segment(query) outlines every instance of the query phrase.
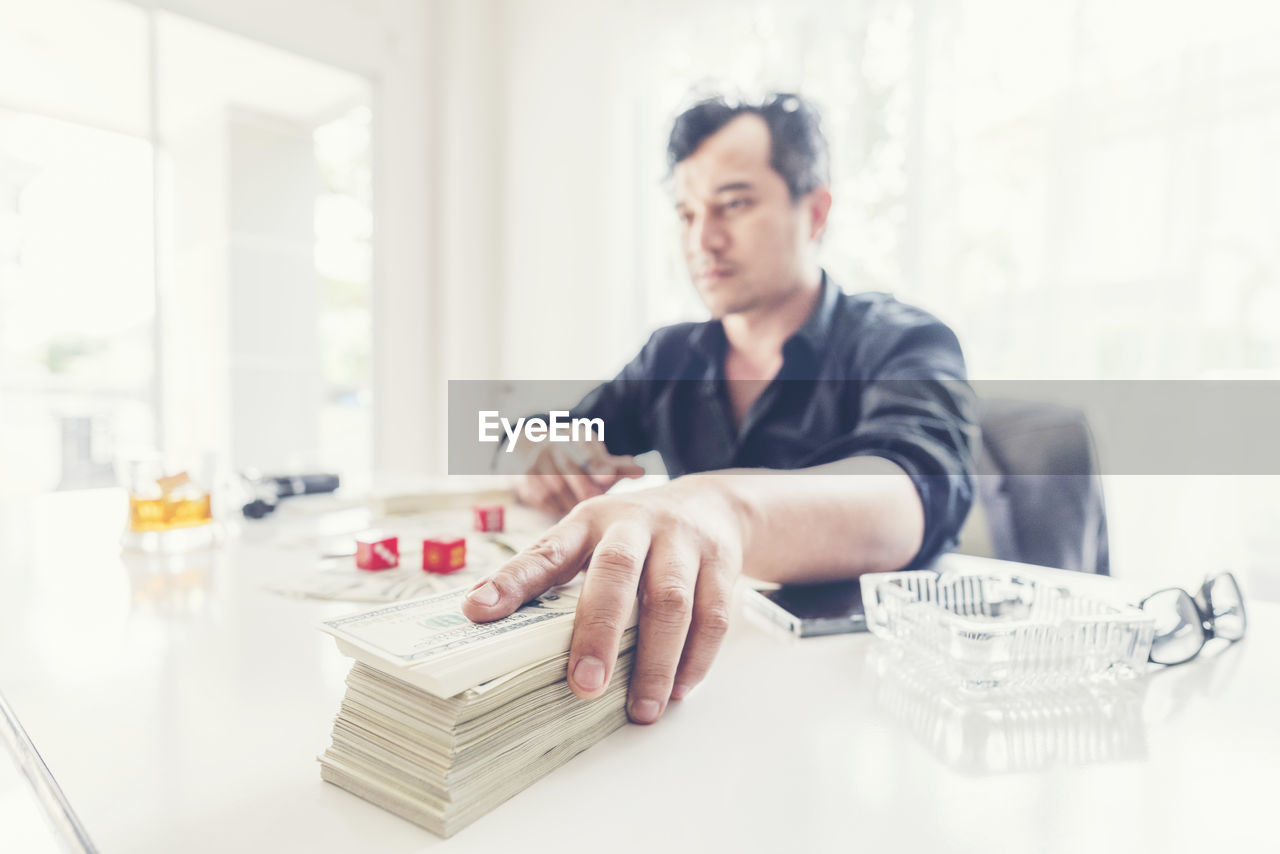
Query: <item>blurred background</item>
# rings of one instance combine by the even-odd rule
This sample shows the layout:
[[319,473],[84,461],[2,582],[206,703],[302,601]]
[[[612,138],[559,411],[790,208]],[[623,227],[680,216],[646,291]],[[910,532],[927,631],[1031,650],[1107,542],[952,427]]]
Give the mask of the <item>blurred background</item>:
[[[215,453],[233,469],[338,471],[349,485],[445,472],[448,379],[609,378],[660,324],[704,317],[677,254],[676,223],[663,187],[665,138],[672,117],[698,93],[727,87],[749,96],[783,88],[808,94],[824,111],[836,199],[823,262],[847,290],[886,290],[936,313],[960,334],[975,379],[1280,379],[1280,12],[1272,2],[1161,0],[724,0],[625,2],[614,0],[156,0],[0,0],[0,497],[111,485],[115,459],[145,449]],[[1188,584],[1208,570],[1237,569],[1250,593],[1280,600],[1280,477],[1107,476],[1114,574]]]

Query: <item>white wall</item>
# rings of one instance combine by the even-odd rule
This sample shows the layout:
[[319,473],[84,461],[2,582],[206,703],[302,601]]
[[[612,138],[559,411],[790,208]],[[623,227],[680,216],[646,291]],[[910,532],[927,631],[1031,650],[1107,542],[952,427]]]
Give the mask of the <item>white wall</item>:
[[429,329],[433,383],[430,392],[433,435],[439,438],[431,447],[430,471],[447,472],[447,380],[452,379],[484,379],[498,376],[502,344],[500,319],[503,303],[499,286],[505,259],[502,246],[505,119],[502,109],[509,36],[502,26],[501,3],[490,0],[435,2],[431,76],[432,180],[436,189],[432,197],[434,262],[432,266],[432,299]]
[[313,211],[318,181],[314,161],[311,127],[232,110],[227,122],[228,194],[228,343],[231,356],[231,459],[237,470],[248,467],[267,470],[284,462],[291,469],[314,465],[319,453],[319,427],[323,393],[319,334],[320,290],[314,259]]
[[[638,349],[646,336],[637,328],[646,283],[643,269],[634,263],[635,229],[642,227],[632,156],[636,144],[634,101],[620,96],[621,63],[627,62],[628,17],[616,2],[509,0],[505,21],[508,49],[505,100],[504,201],[502,378],[608,378]],[[656,194],[661,176],[656,170],[650,183]]]

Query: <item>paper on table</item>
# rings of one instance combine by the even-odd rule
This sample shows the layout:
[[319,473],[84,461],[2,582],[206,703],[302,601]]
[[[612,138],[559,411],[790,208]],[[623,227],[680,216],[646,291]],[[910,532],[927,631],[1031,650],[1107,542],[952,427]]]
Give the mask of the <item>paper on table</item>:
[[360,602],[390,602],[421,597],[444,592],[460,586],[470,586],[482,576],[494,571],[513,556],[512,548],[507,543],[477,536],[467,537],[467,565],[458,571],[444,576],[421,570],[421,545],[412,538],[403,539],[400,553],[401,565],[393,569],[370,571],[357,569],[353,556],[336,556],[322,559],[317,566],[288,571],[268,579],[264,586],[270,591],[290,596]]

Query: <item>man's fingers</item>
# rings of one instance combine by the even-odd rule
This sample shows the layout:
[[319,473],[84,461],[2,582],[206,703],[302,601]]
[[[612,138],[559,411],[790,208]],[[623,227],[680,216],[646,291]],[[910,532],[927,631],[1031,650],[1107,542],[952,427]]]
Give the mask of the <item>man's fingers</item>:
[[641,604],[637,658],[630,686],[628,709],[630,718],[637,723],[653,723],[661,716],[671,695],[673,682],[690,627],[699,557],[696,548],[686,541],[676,542],[657,540],[650,551],[641,585]]
[[587,469],[593,481],[603,489],[607,489],[623,478],[636,478],[645,475],[643,467],[636,463],[633,457],[605,455],[590,462]]
[[539,476],[525,475],[518,479],[516,487],[516,497],[522,503],[540,510],[554,512],[558,510],[556,504],[551,495],[542,482],[543,478]]
[[508,561],[492,575],[476,584],[462,602],[462,613],[475,622],[491,621],[509,615],[525,603],[553,586],[567,582],[581,570],[591,541],[589,525],[577,519],[567,519],[554,526],[535,543]]
[[565,478],[558,473],[538,474],[548,497],[548,502],[555,511],[561,514],[567,513],[577,504],[577,499]]
[[552,502],[556,510],[562,514],[570,511],[579,501],[566,476],[566,471],[579,471],[572,462],[561,461],[554,448],[541,453],[534,470],[542,476],[544,484],[552,498]]
[[563,483],[562,477],[557,473],[544,452],[539,454],[527,472],[518,480],[516,490],[517,496],[522,502],[541,510],[563,514],[568,512],[575,502],[567,484]]
[[582,468],[569,458],[553,454],[549,458],[548,462],[562,479],[572,496],[574,504],[592,497],[602,494],[603,490],[593,483]]
[[580,697],[591,699],[602,694],[614,670],[621,635],[635,605],[636,591],[650,543],[650,533],[644,526],[632,523],[618,523],[608,528],[601,537],[590,560],[576,612],[568,670],[570,688]]
[[517,493],[523,502],[538,509],[564,516],[572,506],[572,498],[566,487],[559,483],[560,479],[553,475],[537,475],[532,474],[524,476],[522,484]]
[[734,573],[726,566],[721,558],[704,555],[698,574],[692,620],[680,665],[676,673],[671,698],[681,700],[704,679],[719,650],[729,625]]

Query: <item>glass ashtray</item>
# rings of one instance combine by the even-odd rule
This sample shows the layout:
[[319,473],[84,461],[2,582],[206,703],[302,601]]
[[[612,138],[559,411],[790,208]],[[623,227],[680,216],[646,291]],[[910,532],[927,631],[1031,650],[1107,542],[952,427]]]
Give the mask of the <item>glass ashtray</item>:
[[963,574],[923,570],[863,575],[861,582],[868,627],[873,634],[904,647],[921,666],[929,667],[946,682],[968,691],[1054,688],[1068,684],[1132,678],[1144,672],[1155,632],[1152,618],[1133,606],[1016,571]]

